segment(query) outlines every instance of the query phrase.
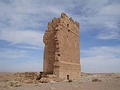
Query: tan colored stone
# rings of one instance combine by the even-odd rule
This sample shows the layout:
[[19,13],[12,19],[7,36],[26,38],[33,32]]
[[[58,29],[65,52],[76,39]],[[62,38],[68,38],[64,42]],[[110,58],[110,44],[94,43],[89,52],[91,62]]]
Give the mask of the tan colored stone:
[[81,79],[80,59],[80,42],[79,27],[79,23],[74,21],[73,19],[68,17],[65,13],[62,13],[60,18],[54,18],[51,23],[50,21],[48,24],[48,28],[45,33],[43,39],[44,45],[45,43],[44,52],[44,59],[43,72],[47,74],[51,74],[55,75],[60,78],[67,79]]
[[16,75],[16,79],[15,80],[25,84],[34,83],[36,83],[34,84],[38,83],[36,80],[38,76],[38,73],[36,72],[26,72],[22,73],[17,73]]
[[9,83],[8,81],[4,87],[17,87],[22,86],[22,83],[18,81],[9,81]]

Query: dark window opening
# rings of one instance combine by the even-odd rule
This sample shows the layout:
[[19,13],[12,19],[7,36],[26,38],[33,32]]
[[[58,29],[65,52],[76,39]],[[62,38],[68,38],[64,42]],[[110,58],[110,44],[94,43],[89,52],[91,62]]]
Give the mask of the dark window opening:
[[56,54],[59,56],[60,56],[60,54]]
[[58,29],[55,30],[58,31]]
[[69,27],[69,24],[67,24],[67,27]]
[[69,75],[67,75],[67,80],[69,80]]

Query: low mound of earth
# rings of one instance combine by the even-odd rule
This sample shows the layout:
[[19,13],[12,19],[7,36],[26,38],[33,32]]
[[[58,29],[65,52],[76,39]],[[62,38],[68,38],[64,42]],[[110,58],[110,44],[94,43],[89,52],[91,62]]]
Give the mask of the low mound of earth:
[[56,79],[57,78],[52,78],[54,77],[47,79],[43,78],[43,81],[47,80],[48,83],[43,83],[39,80],[36,80],[36,79],[39,74],[40,73],[34,72],[25,72],[23,73],[0,73],[0,90],[120,90],[120,73],[82,73],[82,80],[80,81],[74,81],[60,80],[60,82],[57,82],[58,79],[53,81],[52,79]]

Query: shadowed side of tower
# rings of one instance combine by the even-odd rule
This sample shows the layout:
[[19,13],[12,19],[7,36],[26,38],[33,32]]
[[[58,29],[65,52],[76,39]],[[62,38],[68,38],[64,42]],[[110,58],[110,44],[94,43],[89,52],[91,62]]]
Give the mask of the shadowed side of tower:
[[66,14],[62,13],[60,18],[55,18],[50,22],[48,24],[48,28],[45,32],[43,39],[44,45],[45,43],[44,52],[44,59],[43,72],[47,74],[52,74],[64,79],[81,79],[81,75],[80,60],[80,44],[79,27],[79,23],[74,21],[73,19],[68,17]]

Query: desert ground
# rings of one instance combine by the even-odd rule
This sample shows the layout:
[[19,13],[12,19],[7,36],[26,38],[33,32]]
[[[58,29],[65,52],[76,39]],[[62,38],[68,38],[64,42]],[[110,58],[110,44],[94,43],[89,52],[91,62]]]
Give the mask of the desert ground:
[[80,81],[69,81],[65,80],[58,82],[54,82],[52,81],[48,83],[42,83],[38,81],[36,81],[33,79],[31,79],[35,81],[31,81],[26,79],[26,81],[22,81],[22,79],[19,79],[23,77],[23,75],[22,75],[18,77],[18,73],[2,73],[1,71],[0,76],[0,90],[120,90],[120,73],[82,73],[82,80]]

